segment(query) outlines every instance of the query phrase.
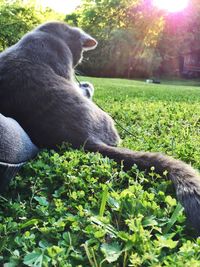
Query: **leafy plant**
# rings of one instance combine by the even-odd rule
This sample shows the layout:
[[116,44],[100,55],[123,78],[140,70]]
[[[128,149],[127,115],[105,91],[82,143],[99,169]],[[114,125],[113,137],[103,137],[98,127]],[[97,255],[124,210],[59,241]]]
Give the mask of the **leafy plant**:
[[[12,182],[7,192],[0,197],[0,265],[9,266],[102,266],[146,266],[200,266],[200,239],[195,239],[194,232],[187,225],[182,207],[175,199],[175,193],[170,182],[156,174],[152,168],[149,174],[138,171],[136,165],[128,172],[124,172],[121,166],[97,153],[86,153],[82,150],[74,150],[65,144],[58,152],[52,151],[42,151],[35,160],[26,165],[17,177]],[[181,159],[193,164],[196,168],[200,168],[199,156],[200,152],[199,118],[200,110],[199,104],[200,92],[194,83],[182,86],[182,81],[177,81],[173,86],[167,81],[160,85],[143,84],[143,82],[117,79],[84,78],[81,79],[91,81],[96,87],[95,101],[99,104],[119,122],[133,134],[131,135],[119,128],[123,141],[122,145],[135,150],[141,150],[160,151]]]

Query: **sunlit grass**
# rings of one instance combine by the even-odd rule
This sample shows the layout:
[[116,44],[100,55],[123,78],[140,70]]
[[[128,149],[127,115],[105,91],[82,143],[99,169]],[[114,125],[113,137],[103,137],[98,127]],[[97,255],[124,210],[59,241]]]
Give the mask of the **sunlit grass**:
[[[153,170],[148,174],[138,171],[135,166],[129,173],[123,172],[120,166],[108,159],[101,156],[97,153],[86,153],[82,150],[74,150],[65,145],[59,152],[51,151],[44,151],[33,161],[29,163],[13,181],[7,193],[0,197],[0,264],[10,263],[4,266],[66,266],[70,267],[81,266],[103,267],[148,266],[200,266],[200,240],[194,238],[194,233],[187,225],[181,205],[177,203],[171,183],[155,174]],[[164,81],[162,85],[147,84],[143,81],[81,77],[81,79],[92,82],[96,88],[94,101],[99,104],[119,122],[133,134],[128,134],[118,126],[123,141],[122,146],[138,150],[160,151],[181,159],[200,169],[200,136],[199,132],[200,120],[200,90],[197,82],[172,81]]]

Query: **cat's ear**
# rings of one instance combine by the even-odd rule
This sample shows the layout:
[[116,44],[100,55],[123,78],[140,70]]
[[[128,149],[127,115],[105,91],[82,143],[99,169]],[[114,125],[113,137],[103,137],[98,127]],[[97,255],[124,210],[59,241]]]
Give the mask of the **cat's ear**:
[[95,49],[98,43],[96,40],[89,35],[84,35],[82,39],[82,42],[83,50],[87,51],[90,50]]

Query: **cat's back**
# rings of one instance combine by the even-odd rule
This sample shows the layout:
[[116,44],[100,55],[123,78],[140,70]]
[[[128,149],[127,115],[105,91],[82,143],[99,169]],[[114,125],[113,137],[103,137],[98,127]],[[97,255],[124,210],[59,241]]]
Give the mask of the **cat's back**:
[[59,75],[63,76],[63,73],[58,71],[58,64],[64,68],[69,66],[72,60],[72,56],[70,50],[66,44],[62,40],[51,34],[44,32],[40,31],[36,29],[30,32],[25,35],[14,45],[8,48],[4,51],[0,53],[0,75],[5,72],[10,76],[9,70],[13,71],[14,67],[21,67],[27,63],[44,65],[45,64],[51,67]]
[[[33,94],[37,94],[39,100],[41,94],[48,94],[48,89],[50,88],[47,83],[59,83],[59,76],[63,77],[70,73],[71,63],[71,55],[66,45],[52,35],[47,33],[35,30],[22,37],[22,38],[19,42],[0,53],[0,111],[6,115],[12,116],[12,111],[15,105],[17,106],[21,102],[27,102]],[[10,114],[7,114],[8,104]],[[13,113],[17,113],[14,110]]]
[[67,46],[58,38],[47,33],[38,33],[37,30],[26,35],[15,45],[9,48],[4,52],[0,54],[0,113],[13,118],[25,129],[35,144],[41,147],[52,147],[65,141],[77,146],[83,145],[87,140],[96,140],[108,142],[114,145],[118,140],[118,136],[113,126],[112,120],[91,102],[85,98],[72,80],[73,74],[72,64],[73,62],[72,54]]
[[20,73],[26,74],[26,69],[30,64],[34,65],[34,53],[36,55],[35,49],[32,50],[33,54],[31,53],[30,52],[31,48],[34,48],[37,34],[33,33],[28,33],[30,34],[25,35],[20,41],[8,48],[4,51],[0,53],[0,91],[2,91],[8,86],[12,89],[13,89],[11,85],[13,80],[16,86],[17,86],[20,81],[21,77]]

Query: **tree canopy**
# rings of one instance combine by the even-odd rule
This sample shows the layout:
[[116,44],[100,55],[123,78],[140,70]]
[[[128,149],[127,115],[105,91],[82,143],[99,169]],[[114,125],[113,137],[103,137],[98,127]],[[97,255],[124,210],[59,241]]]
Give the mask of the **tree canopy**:
[[32,29],[37,25],[47,20],[62,19],[62,16],[49,9],[42,9],[41,7],[37,6],[36,1],[27,1],[25,2],[22,0],[11,1],[7,0],[0,0],[0,51],[10,46],[15,43],[26,33]]
[[169,13],[155,8],[152,4],[152,0],[83,0],[83,3],[73,14],[67,15],[65,20],[69,23],[83,28],[99,40],[99,47],[94,51],[90,53],[89,60],[84,63],[81,68],[89,74],[104,76],[115,76],[128,77],[149,76],[167,74],[176,74],[176,67],[178,67],[180,58],[180,52],[189,51],[191,47],[198,46],[198,41],[200,37],[200,4],[198,0],[191,0],[188,8],[182,12],[176,13]]

